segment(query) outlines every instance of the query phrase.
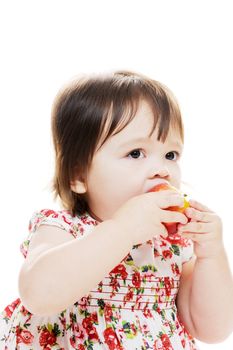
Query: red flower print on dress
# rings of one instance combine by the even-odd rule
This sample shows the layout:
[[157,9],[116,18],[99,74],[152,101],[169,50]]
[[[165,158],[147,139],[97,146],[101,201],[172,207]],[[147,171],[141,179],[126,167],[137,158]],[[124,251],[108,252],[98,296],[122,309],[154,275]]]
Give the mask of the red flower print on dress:
[[166,296],[170,296],[171,294],[171,290],[172,286],[171,281],[169,277],[165,277],[164,279],[164,283]]
[[66,324],[67,322],[65,317],[61,315],[59,318],[60,321],[63,327],[66,328]]
[[161,256],[160,252],[158,252],[160,251],[155,248],[154,251],[154,257],[157,258]]
[[124,265],[122,264],[117,265],[110,273],[111,274],[121,275],[120,276],[124,281],[127,278],[128,274]]
[[162,253],[162,254],[165,260],[166,259],[171,259],[173,254],[172,253],[170,250],[164,250]]
[[124,307],[127,302],[132,300],[134,295],[133,291],[131,287],[129,287],[129,289],[127,293],[125,295],[123,299],[124,301],[124,305],[123,303]]
[[171,266],[173,274],[176,274],[174,275],[179,276],[181,273],[179,269],[179,265],[178,267],[177,263],[172,263]]
[[[169,246],[168,245],[165,239],[161,238],[160,245],[161,248],[165,247]],[[167,239],[167,238],[166,237],[166,239]]]
[[17,306],[19,305],[20,301],[19,297],[17,300],[16,300],[5,308],[4,311],[6,315],[7,318],[9,318],[13,315],[12,314]]
[[47,217],[52,216],[54,218],[58,218],[58,213],[56,211],[48,209],[44,209],[40,211],[42,212],[41,213],[45,215]]
[[78,350],[85,350],[85,349],[84,345],[80,344],[78,346]]
[[16,344],[22,343],[27,344],[32,344],[33,340],[34,340],[34,336],[27,330],[25,330],[21,329],[18,325],[16,328]]
[[82,321],[82,325],[83,327],[86,331],[90,340],[97,341],[99,338],[96,329],[93,325],[93,321],[94,323],[92,316],[88,316]]
[[177,234],[168,235],[166,238],[167,241],[172,244],[176,244],[182,247],[186,247],[188,244],[187,245],[188,240],[185,238],[176,233]]
[[143,313],[146,318],[152,318],[153,317],[151,312],[150,309],[149,309],[145,307],[143,310]]
[[143,324],[142,329],[143,327],[143,332],[144,334],[148,334],[150,332],[149,327],[147,324]]
[[132,284],[135,286],[133,287],[140,288],[141,284],[141,280],[140,273],[137,271],[136,270],[133,274],[132,279]]
[[43,329],[40,335],[39,341],[40,345],[44,347],[48,345],[55,345],[56,343],[56,337],[52,330],[51,332],[46,328],[47,329]]
[[86,310],[89,304],[89,301],[87,297],[82,297],[78,302],[79,308],[84,311],[85,310]]
[[101,292],[102,292],[103,288],[103,282],[101,281],[98,285],[98,291]]
[[109,328],[105,329],[103,333],[105,341],[109,348],[109,350],[123,350],[123,349],[114,331],[110,326]]
[[131,324],[130,327],[131,330],[133,335],[136,335],[137,333],[137,329],[135,325],[136,324]]
[[77,339],[84,339],[85,333],[84,333],[85,331],[83,327],[81,327],[83,326],[77,323],[76,323],[72,326],[72,330],[74,335]]
[[67,225],[72,225],[72,222],[71,221],[67,219],[65,215],[62,215],[62,217],[65,223],[69,224]]
[[163,347],[159,346],[162,344],[159,344],[160,342],[157,338],[154,342],[153,346],[153,350],[163,350]]
[[94,323],[97,323],[97,319],[98,321],[97,316],[97,312],[95,312],[91,314],[91,318]]
[[76,337],[73,335],[70,339],[70,343],[73,348],[75,349],[76,347]]
[[169,338],[167,334],[162,334],[160,338],[162,342],[163,348],[163,350],[173,350],[172,345]]
[[22,305],[21,310],[20,308],[20,312],[25,316],[30,315],[32,316],[32,314],[30,314],[30,312]]
[[80,350],[85,350],[85,349],[84,345],[80,344],[77,344],[78,338],[73,335],[70,339],[70,343],[73,348],[77,350],[77,349]]
[[113,314],[111,305],[107,304],[105,304],[104,310],[104,314],[106,322],[110,322],[112,319]]
[[116,276],[112,277],[114,276],[111,276],[111,280],[109,285],[112,287],[112,291],[110,297],[113,298],[111,297],[115,296],[116,292],[118,291],[120,287],[120,283],[118,281]]

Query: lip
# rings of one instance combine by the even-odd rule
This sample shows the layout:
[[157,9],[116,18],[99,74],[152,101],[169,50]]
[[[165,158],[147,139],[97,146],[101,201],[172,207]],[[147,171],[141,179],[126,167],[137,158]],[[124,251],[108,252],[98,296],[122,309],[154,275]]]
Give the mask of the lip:
[[148,192],[153,189],[156,185],[166,183],[164,184],[168,184],[170,183],[166,180],[162,179],[155,179],[152,186],[146,191]]

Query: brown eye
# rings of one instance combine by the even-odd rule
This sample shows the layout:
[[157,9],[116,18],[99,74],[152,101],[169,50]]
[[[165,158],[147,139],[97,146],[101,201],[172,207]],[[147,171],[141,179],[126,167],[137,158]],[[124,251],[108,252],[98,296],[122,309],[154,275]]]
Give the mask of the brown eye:
[[136,149],[132,151],[128,154],[128,157],[135,159],[141,158],[143,156],[143,152],[139,149]]
[[175,151],[170,151],[172,152],[168,152],[166,155],[166,159],[171,160],[177,160],[179,157],[179,153]]

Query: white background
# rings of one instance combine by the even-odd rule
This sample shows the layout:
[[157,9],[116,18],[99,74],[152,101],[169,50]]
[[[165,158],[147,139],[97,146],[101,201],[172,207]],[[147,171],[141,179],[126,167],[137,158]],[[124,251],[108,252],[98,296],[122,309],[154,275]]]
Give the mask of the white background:
[[[27,225],[32,212],[38,209],[58,206],[53,203],[49,188],[53,172],[53,154],[50,133],[50,110],[53,99],[60,86],[75,75],[88,72],[98,72],[115,69],[127,69],[139,71],[165,83],[173,90],[179,101],[183,113],[186,135],[183,162],[183,180],[189,184],[187,192],[213,209],[221,216],[224,224],[224,239],[230,262],[233,267],[232,212],[232,202],[233,192],[232,181],[233,129],[232,124],[233,112],[232,93],[233,71],[232,37],[233,27],[231,1],[135,1],[100,1],[10,1],[0,2],[1,63],[0,68],[0,137],[1,167],[0,174],[1,198],[0,265],[0,310],[18,297],[17,284],[17,276],[23,259],[19,251],[19,245],[27,234]],[[222,344],[212,345],[202,344],[201,349],[210,349],[233,350],[233,335]]]

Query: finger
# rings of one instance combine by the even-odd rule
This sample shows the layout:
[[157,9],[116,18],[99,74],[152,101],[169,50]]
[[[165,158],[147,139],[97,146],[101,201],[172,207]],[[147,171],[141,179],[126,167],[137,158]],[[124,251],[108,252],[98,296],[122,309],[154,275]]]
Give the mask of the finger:
[[179,212],[166,210],[162,210],[162,212],[161,216],[162,222],[167,223],[180,223],[184,225],[187,224],[188,220],[186,216],[186,215],[183,214]]
[[172,193],[168,196],[164,197],[164,196],[159,199],[159,201],[158,205],[161,209],[165,209],[171,207],[177,206],[180,207],[184,206],[184,198],[180,195],[176,193]]
[[185,215],[189,218],[195,221],[208,222],[214,221],[213,220],[213,215],[211,213],[203,211],[200,211],[190,207],[188,207],[185,211]]
[[214,227],[213,224],[214,223],[195,222],[190,222],[185,225],[178,225],[178,233],[194,233],[201,234],[208,233],[212,232]]
[[189,201],[190,206],[194,208],[195,209],[202,211],[210,212],[213,213],[213,211],[206,206],[195,200],[191,199]]
[[212,236],[212,233],[209,233],[201,234],[193,232],[188,232],[190,233],[183,233],[181,235],[180,233],[181,237],[185,238],[190,239],[195,242],[199,243],[210,240]]

